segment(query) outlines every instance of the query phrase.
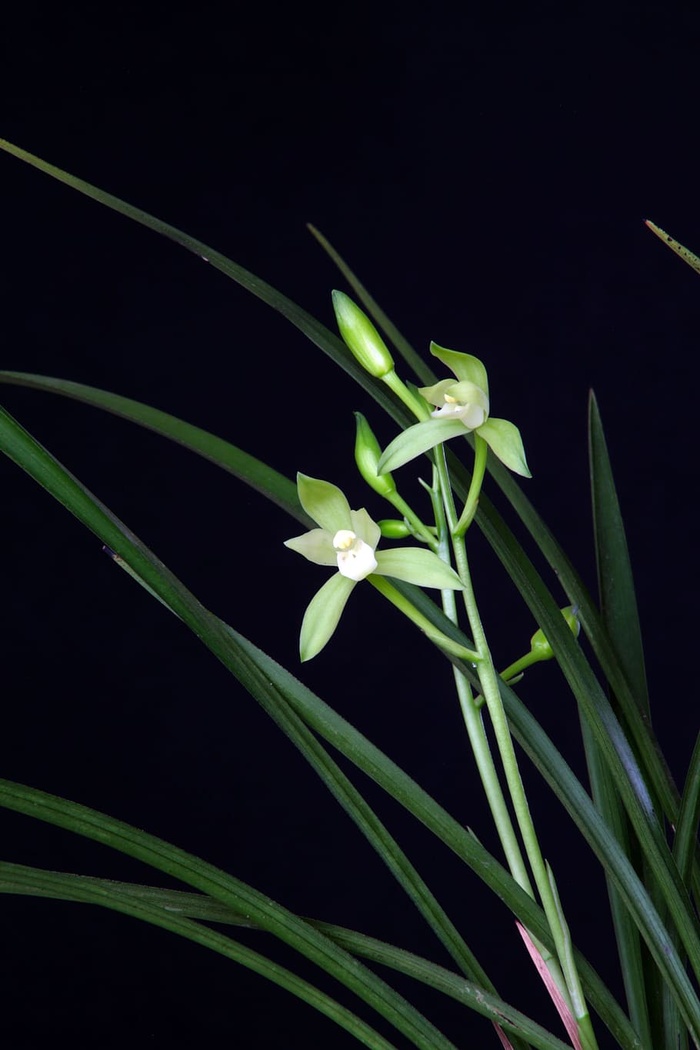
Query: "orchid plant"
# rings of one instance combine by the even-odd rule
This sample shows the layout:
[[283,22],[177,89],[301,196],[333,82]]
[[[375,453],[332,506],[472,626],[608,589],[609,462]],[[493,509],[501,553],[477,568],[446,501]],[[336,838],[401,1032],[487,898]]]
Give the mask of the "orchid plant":
[[[283,730],[364,834],[452,961],[451,968],[359,932],[303,918],[237,878],[177,847],[88,807],[90,799],[74,802],[8,781],[0,781],[0,805],[103,843],[179,880],[196,893],[135,885],[7,862],[0,863],[0,890],[108,907],[166,929],[258,972],[321,1012],[364,1045],[387,1050],[396,1044],[373,1024],[378,1015],[409,1045],[431,1050],[477,1045],[556,1050],[614,1045],[629,1050],[677,1050],[700,1045],[700,960],[698,819],[700,811],[700,745],[696,747],[681,790],[675,784],[651,726],[634,592],[620,512],[597,404],[591,399],[589,442],[600,600],[595,602],[519,485],[530,476],[520,431],[512,422],[490,416],[491,397],[485,364],[473,354],[430,344],[430,353],[453,377],[439,378],[392,325],[325,238],[312,229],[355,293],[332,293],[339,338],[275,290],[214,249],[1,139],[1,149],[192,251],[282,313],[335,361],[389,414],[398,432],[383,451],[365,415],[356,414],[355,463],[367,487],[367,505],[385,501],[392,513],[376,521],[365,507],[353,510],[338,484],[299,472],[296,483],[224,440],[135,400],[63,379],[4,371],[0,381],[79,399],[178,441],[259,490],[308,530],[279,543],[332,573],[312,598],[301,623],[300,660],[333,659],[332,640],[356,584],[366,581],[435,646],[435,674],[449,674],[500,851],[492,855],[460,816],[450,814],[389,758],[269,655],[202,605],[144,544],[8,413],[0,409],[0,449],[98,536],[116,562],[202,640]],[[519,935],[553,1002],[553,1013],[539,1019],[503,999],[459,927],[327,749],[329,742],[451,849],[513,913]],[[625,992],[622,1002],[578,948],[566,914],[568,893],[556,883],[557,857],[546,859],[522,777],[514,740],[557,796],[605,872],[610,900],[610,924]],[[473,525],[487,538],[539,625],[524,653],[499,672],[494,662],[468,559]],[[513,688],[534,663],[556,659],[578,706],[589,784],[582,783]],[[474,1014],[474,1025],[458,1044],[373,969],[375,962],[436,988]],[[345,1006],[311,980],[238,942],[228,931],[239,925],[270,933],[353,992],[359,1007]],[[488,477],[501,490],[555,572],[568,600],[563,609],[483,490]],[[700,270],[700,260],[653,224],[648,225],[687,262]],[[393,473],[420,457],[422,478],[397,481]],[[577,637],[582,629],[608,689],[603,689]],[[429,498],[430,516],[416,509],[412,491]],[[303,1032],[286,1045],[306,1045]]]

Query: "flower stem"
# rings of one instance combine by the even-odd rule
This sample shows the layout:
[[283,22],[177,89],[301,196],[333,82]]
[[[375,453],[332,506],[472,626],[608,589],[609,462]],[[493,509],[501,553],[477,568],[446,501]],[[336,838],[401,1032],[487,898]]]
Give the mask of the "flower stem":
[[471,482],[464,508],[459,520],[453,531],[455,537],[463,536],[466,532],[473,519],[477,509],[479,496],[481,490],[487,462],[488,446],[475,430],[474,435],[475,444],[474,448],[475,456]]
[[381,379],[418,419],[422,421],[430,418],[430,410],[427,404],[422,398],[417,395],[399,378],[394,370],[392,370],[381,377]]
[[480,658],[479,654],[469,649],[450,638],[433,625],[386,577],[373,573],[366,578],[368,582],[405,615],[437,645],[447,653],[475,665]]
[[[469,680],[453,665],[454,680],[460,707],[479,775],[498,835],[511,873],[518,883],[530,896],[534,897],[533,890],[492,756],[481,713],[475,701]],[[431,492],[440,542],[438,553],[446,562],[450,564],[450,532],[440,491],[441,486],[434,476],[434,484]],[[443,611],[455,625],[458,621],[455,593],[449,590],[442,590]],[[444,467],[444,451],[441,446],[437,451],[438,462],[441,458]],[[434,472],[439,477],[441,472],[439,463]]]
[[562,923],[560,910],[541,851],[521,777],[507,719],[500,694],[498,676],[490,653],[473,586],[463,534],[456,534],[458,530],[450,481],[443,448],[439,447],[436,458],[448,524],[452,533],[455,566],[464,588],[462,593],[473,639],[480,657],[477,669],[483,696],[489,712],[515,814],[534,880],[553,938],[561,970],[547,950],[542,953],[551,973],[576,1018],[583,1045],[588,1050],[597,1046],[580,982],[570,949],[570,941]]
[[434,551],[438,549],[438,542],[436,538],[428,529],[418,516],[400,495],[397,491],[385,497],[392,505],[406,520],[413,531],[414,536],[422,541]]

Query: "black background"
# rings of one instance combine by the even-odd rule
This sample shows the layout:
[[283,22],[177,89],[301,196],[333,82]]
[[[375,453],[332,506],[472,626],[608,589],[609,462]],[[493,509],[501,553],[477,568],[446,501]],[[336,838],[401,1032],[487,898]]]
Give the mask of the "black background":
[[[54,8],[28,4],[3,27],[1,136],[198,236],[268,281],[332,327],[330,288],[347,286],[304,228],[311,220],[331,239],[399,327],[426,353],[429,340],[483,357],[489,370],[493,414],[515,420],[523,434],[534,479],[523,484],[591,587],[595,587],[586,463],[586,407],[589,387],[599,397],[636,570],[657,731],[680,781],[698,728],[692,689],[697,614],[695,594],[698,277],[645,229],[647,216],[698,252],[697,82],[700,18],[695,4],[530,5],[518,12],[496,5],[333,7],[110,7],[74,3]],[[3,775],[109,812],[202,855],[300,913],[352,926],[445,961],[368,846],[255,703],[181,626],[108,561],[96,540],[7,461],[0,464],[2,523]],[[1,155],[3,367],[81,381],[150,403],[221,435],[292,477],[297,469],[333,481],[378,518],[387,511],[359,482],[352,459],[353,408],[366,412],[384,443],[394,435],[371,401],[281,317],[183,250]],[[446,670],[428,645],[367,589],[357,591],[328,650],[301,670],[295,649],[303,609],[324,575],[281,547],[297,526],[225,473],[172,444],[91,409],[31,391],[5,387],[5,406],[146,542],[204,603],[293,670],[386,751],[494,849]],[[267,1047],[357,1045],[332,1023],[225,960],[128,919],[71,905],[9,897],[1,899],[3,1007],[0,1028],[9,1046],[41,1046],[54,1034],[76,1047],[200,1045]],[[558,1030],[507,914],[470,873],[360,779],[508,999]],[[532,771],[525,770],[546,855],[554,862],[574,936],[606,978],[616,982],[601,876]],[[0,819],[6,860],[146,882],[160,880],[137,863],[7,812]],[[475,531],[472,558],[492,649],[501,666],[525,649],[535,625]],[[530,674],[519,690],[580,773],[577,714],[555,667]],[[398,980],[460,1046],[496,1045],[485,1022]],[[246,941],[293,966],[297,961],[258,934]],[[404,494],[421,500],[406,467]]]

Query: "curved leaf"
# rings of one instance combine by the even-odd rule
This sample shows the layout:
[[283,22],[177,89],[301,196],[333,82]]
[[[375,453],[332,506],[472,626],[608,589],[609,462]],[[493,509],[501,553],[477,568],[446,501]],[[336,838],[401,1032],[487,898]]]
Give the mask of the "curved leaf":
[[[103,905],[158,923],[158,912],[170,915],[201,918],[221,923],[255,927],[247,918],[202,895],[129,884],[63,873],[50,872],[0,862],[0,891]],[[307,919],[309,923],[347,951],[405,974],[447,995],[485,1017],[515,1036],[526,1037],[528,1045],[545,1050],[568,1050],[567,1045],[526,1016],[483,988],[466,981],[442,967],[402,949],[346,928]],[[349,1024],[337,1021],[359,1038],[363,1023],[345,1010]],[[282,968],[282,986],[287,987],[286,979],[291,978],[291,991],[299,995],[294,985],[297,981],[305,992],[310,986]],[[251,951],[250,956],[268,969],[270,961]],[[339,1005],[311,987],[311,992],[328,1001],[332,1009]],[[239,948],[237,942],[224,938],[226,948],[229,944]],[[300,997],[316,1005],[313,998],[300,993]],[[173,927],[179,934],[178,919],[173,919]],[[390,1046],[383,1041],[366,1045]],[[317,1007],[337,1020],[331,1011]],[[205,946],[218,950],[215,942]],[[359,1021],[357,1032],[351,1025]],[[363,1026],[373,1037],[377,1034]],[[153,919],[144,914],[146,908]],[[247,960],[236,958],[245,965]]]
[[22,785],[0,780],[0,804],[12,810],[69,830],[133,857],[190,885],[253,919],[255,923],[294,948],[347,986],[423,1050],[457,1050],[448,1040],[408,1002],[352,956],[307,922],[234,877],[162,840],[82,805]]
[[[327,1016],[365,1045],[380,1050],[396,1050],[392,1044],[352,1012],[316,987],[279,964],[229,937],[189,918],[185,909],[172,907],[172,902],[179,899],[172,895],[162,900],[158,891],[134,893],[130,885],[0,863],[0,892],[27,894],[99,905],[165,929],[213,951],[257,973],[286,990]],[[230,915],[231,911],[220,906],[216,921],[228,921],[220,915]],[[182,894],[182,897],[195,898],[195,894]],[[212,901],[207,896],[202,901]]]

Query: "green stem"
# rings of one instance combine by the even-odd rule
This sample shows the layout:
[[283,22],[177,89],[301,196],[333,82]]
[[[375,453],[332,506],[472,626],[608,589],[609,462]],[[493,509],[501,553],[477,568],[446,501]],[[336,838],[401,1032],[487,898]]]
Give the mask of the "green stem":
[[[534,899],[533,890],[493,759],[479,708],[475,700],[469,680],[453,665],[454,680],[462,714],[477,768],[497,832],[511,873],[521,887]],[[430,490],[439,538],[438,556],[451,565],[450,548],[450,532],[440,491],[440,458],[444,462],[444,453],[441,447],[438,451],[438,466],[434,468],[433,486]],[[441,592],[443,610],[448,618],[457,625],[458,619],[455,592],[446,589]]]
[[470,486],[464,508],[461,516],[453,531],[455,537],[460,537],[464,535],[472,521],[477,510],[479,497],[486,469],[488,450],[488,445],[475,430],[474,435],[475,443],[474,447],[475,457]]
[[452,532],[455,566],[464,586],[463,597],[473,639],[480,657],[477,669],[483,695],[488,709],[515,813],[532,873],[550,928],[566,986],[561,987],[561,976],[549,964],[554,960],[547,960],[551,972],[569,1004],[576,1019],[584,1048],[591,1050],[597,1046],[577,971],[573,961],[570,939],[562,923],[560,913],[540,847],[520,773],[509,727],[500,694],[497,674],[490,652],[475,595],[463,535],[454,535],[457,525],[450,481],[444,456],[444,451],[441,447],[436,458],[448,521]]
[[515,661],[500,673],[500,677],[504,682],[509,683],[515,678],[523,674],[525,670],[547,658],[531,650]]
[[415,536],[427,545],[435,552],[438,547],[438,542],[436,538],[418,516],[400,495],[397,491],[387,495],[386,498],[392,505],[406,520],[410,525]]
[[396,395],[417,418],[422,421],[430,418],[430,409],[425,401],[411,391],[407,385],[397,376],[396,372],[392,370],[381,377],[382,382]]
[[437,645],[449,654],[475,665],[480,658],[479,654],[461,645],[441,632],[394,587],[386,577],[374,573],[367,577],[367,581],[405,615]]

